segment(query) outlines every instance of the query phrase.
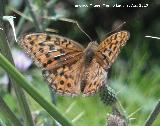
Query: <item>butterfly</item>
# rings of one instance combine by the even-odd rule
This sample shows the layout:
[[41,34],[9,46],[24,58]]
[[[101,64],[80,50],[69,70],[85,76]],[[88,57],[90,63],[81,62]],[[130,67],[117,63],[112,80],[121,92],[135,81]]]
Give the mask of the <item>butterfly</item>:
[[130,36],[129,31],[121,31],[116,33],[115,33],[106,38],[99,44],[95,41],[89,43],[86,49],[77,42],[74,41],[68,38],[57,35],[44,33],[37,33],[27,34],[20,37],[19,42],[20,45],[29,55],[32,58],[36,65],[42,69],[42,74],[45,79],[53,90],[59,94],[64,95],[68,95],[73,96],[81,94],[85,96],[91,95],[97,92],[106,82],[107,76],[107,72],[110,67],[120,52],[121,47],[125,45]]

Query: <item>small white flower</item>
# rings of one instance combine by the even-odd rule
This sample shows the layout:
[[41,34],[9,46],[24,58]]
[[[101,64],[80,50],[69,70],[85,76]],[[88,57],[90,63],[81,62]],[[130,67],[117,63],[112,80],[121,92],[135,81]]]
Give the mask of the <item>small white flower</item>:
[[19,70],[24,72],[25,71],[29,68],[32,63],[32,60],[23,52],[19,50],[14,48],[13,50],[12,48],[12,52],[11,50],[13,58],[15,65]]

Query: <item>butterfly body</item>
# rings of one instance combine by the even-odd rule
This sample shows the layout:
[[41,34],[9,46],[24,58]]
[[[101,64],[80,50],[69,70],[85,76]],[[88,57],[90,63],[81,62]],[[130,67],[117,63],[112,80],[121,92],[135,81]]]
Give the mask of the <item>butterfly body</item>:
[[95,55],[96,49],[97,51],[98,43],[95,41],[91,42],[90,42],[87,47],[84,51],[84,66],[86,67],[90,64],[93,59]]
[[129,38],[129,32],[125,31],[120,31],[108,37],[103,41],[99,44],[96,42],[90,42],[86,49],[78,43],[68,38],[63,37],[58,35],[52,35],[44,33],[36,33],[28,34],[23,36],[19,39],[19,43],[24,50],[26,51],[36,64],[36,65],[42,69],[42,73],[45,79],[48,83],[51,88],[58,93],[62,95],[68,95],[73,96],[78,95],[81,93],[86,96],[91,95],[98,91],[102,85],[106,84],[107,76],[107,72],[111,65],[114,61],[118,55],[121,47],[125,45],[126,42]]

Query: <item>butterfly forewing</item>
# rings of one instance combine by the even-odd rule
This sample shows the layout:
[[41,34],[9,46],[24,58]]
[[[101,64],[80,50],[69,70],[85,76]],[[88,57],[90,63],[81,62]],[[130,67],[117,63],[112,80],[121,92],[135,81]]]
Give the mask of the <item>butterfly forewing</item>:
[[130,36],[129,32],[125,31],[122,31],[118,32],[108,37],[103,41],[100,44],[96,53],[97,62],[106,70],[109,68],[110,68],[110,67],[120,52],[120,48],[124,46],[125,45],[127,40],[128,40]]
[[31,34],[28,34],[23,36],[19,39],[19,43],[26,52],[31,56],[33,60],[37,65],[43,69],[43,75],[48,82],[51,87],[56,91],[61,94],[69,94],[74,95],[79,93],[80,92],[79,88],[80,86],[79,81],[80,83],[80,74],[79,72],[81,63],[80,59],[82,59],[83,52],[83,48],[81,45],[74,41],[64,37],[56,35],[50,35],[43,33],[35,33]]
[[20,44],[33,59],[37,65],[41,67],[43,69],[52,69],[60,67],[64,65],[65,64],[71,63],[78,59],[80,57],[81,57],[83,51],[83,47],[79,44],[75,42],[72,40],[56,35],[50,35],[43,33],[32,33],[34,34],[29,34],[25,35],[20,38]]

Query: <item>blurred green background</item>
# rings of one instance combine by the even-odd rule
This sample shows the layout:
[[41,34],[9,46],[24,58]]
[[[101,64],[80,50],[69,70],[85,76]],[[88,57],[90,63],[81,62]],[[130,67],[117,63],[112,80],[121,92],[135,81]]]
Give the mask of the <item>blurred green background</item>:
[[[84,30],[92,39],[99,42],[105,38],[108,33],[114,30],[124,22],[126,22],[119,30],[128,30],[130,33],[130,39],[122,50],[116,61],[109,70],[109,75],[107,84],[109,85],[118,93],[118,97],[128,116],[138,110],[132,117],[131,124],[134,126],[142,126],[147,118],[149,113],[152,111],[157,102],[160,97],[160,40],[145,37],[146,35],[150,35],[160,37],[160,4],[159,0],[136,0],[132,3],[128,0],[93,0],[48,0],[34,0],[31,4],[39,23],[41,27],[41,31],[44,31],[48,28],[54,29],[61,35],[72,39],[80,43],[85,46],[89,43],[89,40],[85,34],[79,30],[76,24],[60,20],[63,17],[70,19],[76,20]],[[112,110],[109,106],[106,107],[100,100],[99,96],[97,95],[89,97],[83,97],[79,96],[73,98],[65,96],[56,96],[56,104],[58,109],[70,120],[72,120],[75,126],[104,126],[106,123],[107,114]],[[15,16],[15,28],[18,36],[28,32],[41,32],[36,26],[27,8],[25,1],[21,0],[8,0],[5,7],[6,15]],[[47,100],[51,101],[51,96],[48,87],[44,81],[40,69],[33,64],[26,67],[25,61],[18,63],[17,68],[20,63],[20,69],[23,73],[33,85]],[[5,100],[12,110],[19,116],[15,95],[13,89],[10,94],[8,84],[9,82],[3,70],[0,69],[0,94]],[[37,126],[48,126],[52,124],[51,118],[31,97],[26,94],[28,102]],[[20,49],[18,45],[14,41],[12,30],[8,23],[6,22],[6,26],[8,29],[8,36],[9,36],[12,49]],[[137,5],[141,4],[143,5],[148,4],[148,7],[119,7],[121,8],[112,7],[114,4],[119,4],[124,6],[132,4]],[[0,122],[10,126],[8,121],[0,115]],[[160,115],[155,121],[153,126],[160,126]],[[96,4],[101,5],[101,7],[94,7],[89,5],[91,4]],[[106,7],[102,6],[103,4],[107,4],[111,7]],[[90,7],[80,7],[82,5],[87,5]],[[49,16],[53,19],[48,19]],[[77,7],[74,5],[80,5]],[[25,21],[22,21],[24,17]]]

